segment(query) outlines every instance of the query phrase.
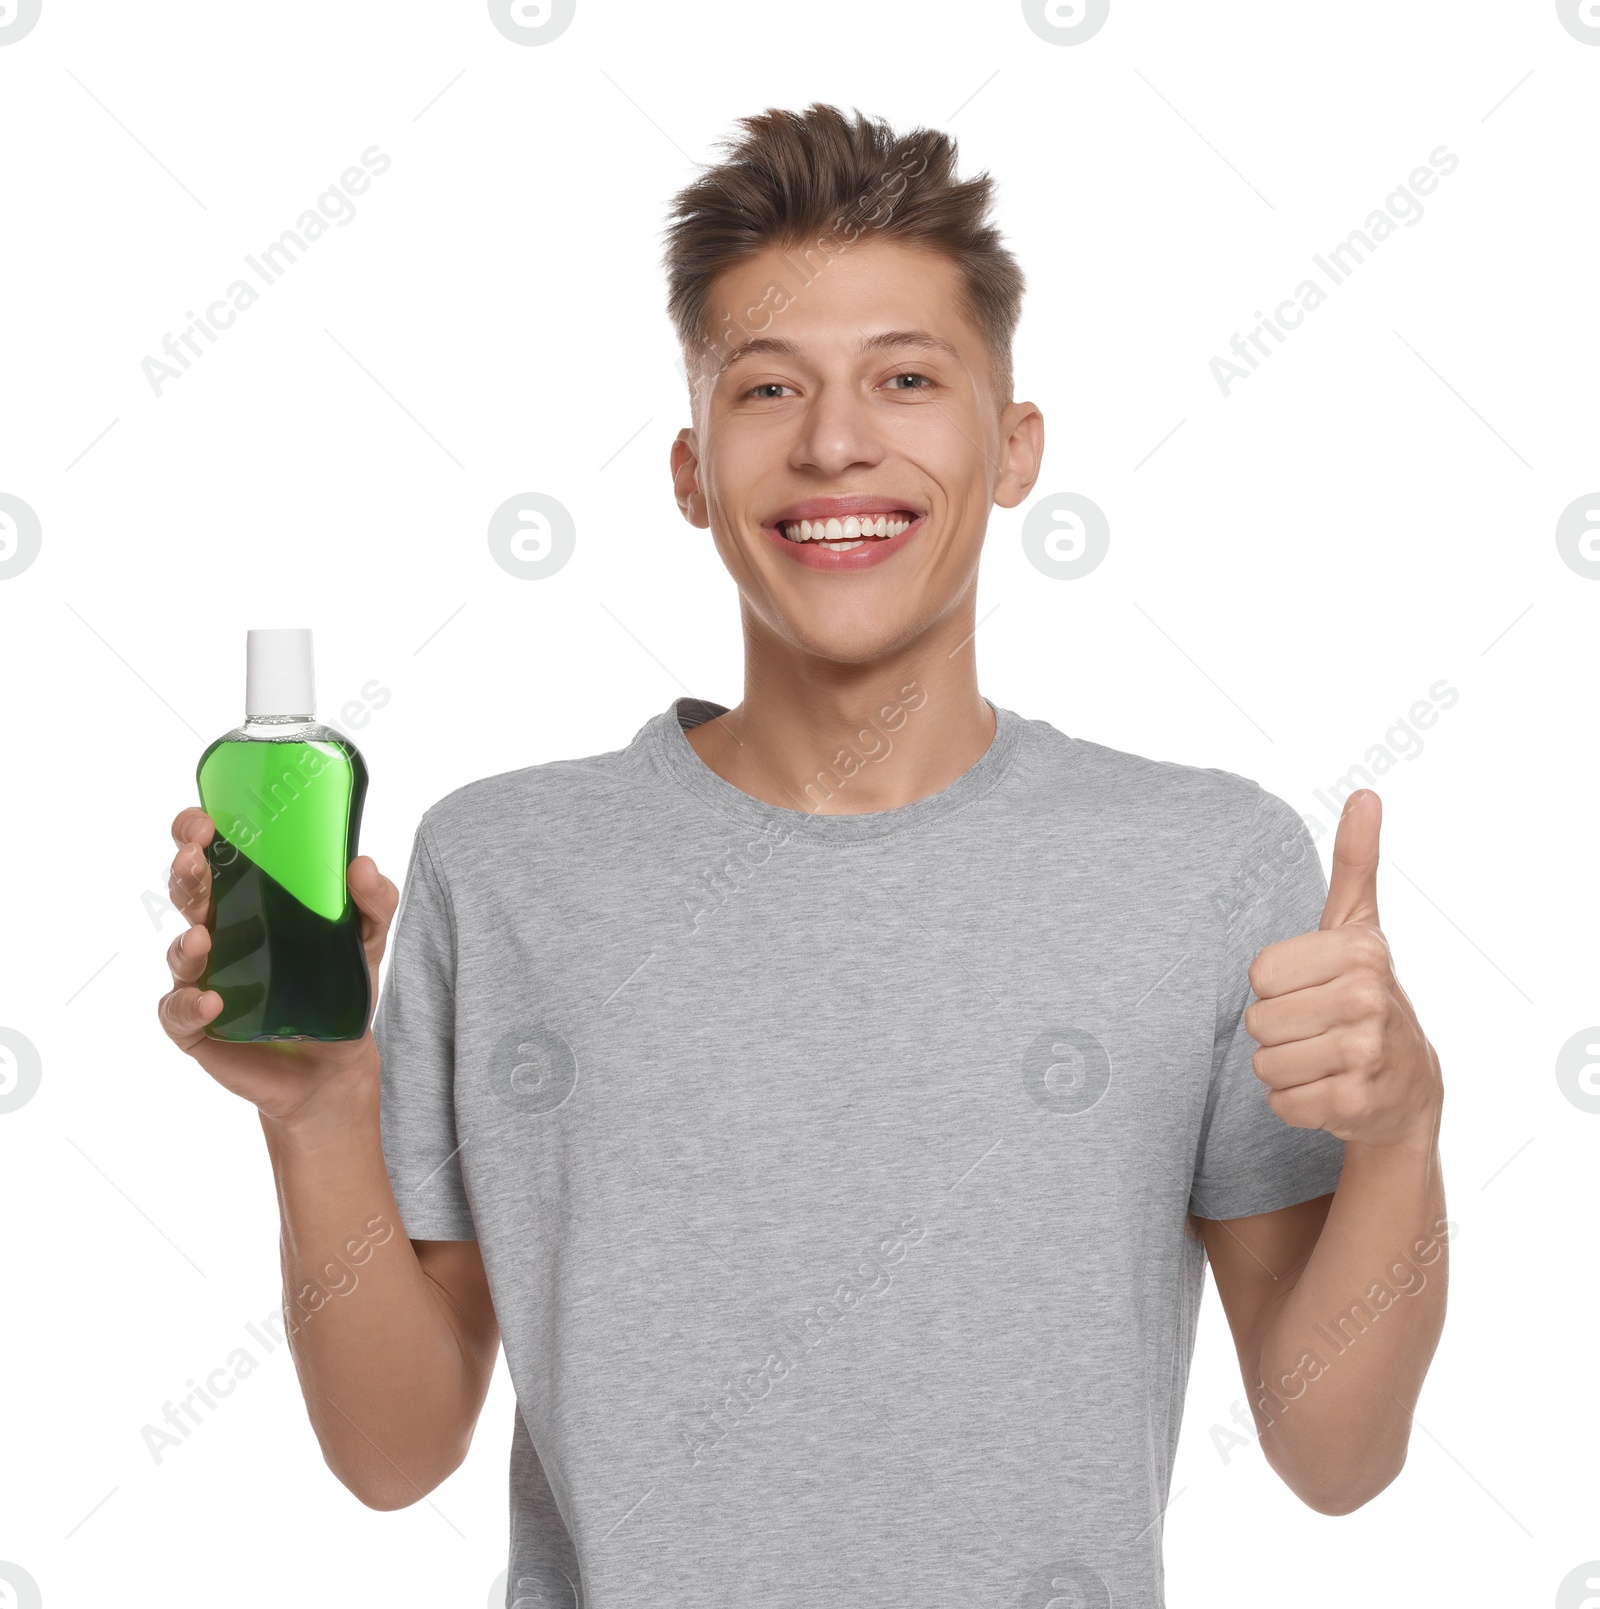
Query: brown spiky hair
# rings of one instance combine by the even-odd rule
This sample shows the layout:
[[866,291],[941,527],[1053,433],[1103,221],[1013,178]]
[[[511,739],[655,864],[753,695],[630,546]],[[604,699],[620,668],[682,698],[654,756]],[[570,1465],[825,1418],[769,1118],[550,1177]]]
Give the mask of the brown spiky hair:
[[955,178],[956,144],[946,133],[920,127],[900,136],[884,121],[816,102],[804,112],[772,108],[737,121],[744,132],[721,141],[726,160],[710,167],[674,197],[663,258],[668,284],[668,311],[685,354],[691,382],[707,358],[718,368],[730,349],[760,326],[707,328],[711,287],[719,274],[772,247],[790,254],[800,278],[787,291],[797,295],[804,280],[856,241],[873,235],[943,254],[961,273],[963,311],[982,335],[990,355],[997,403],[1010,403],[1013,383],[1011,349],[1025,286],[1024,274],[988,217],[994,184],[986,171],[963,181]]

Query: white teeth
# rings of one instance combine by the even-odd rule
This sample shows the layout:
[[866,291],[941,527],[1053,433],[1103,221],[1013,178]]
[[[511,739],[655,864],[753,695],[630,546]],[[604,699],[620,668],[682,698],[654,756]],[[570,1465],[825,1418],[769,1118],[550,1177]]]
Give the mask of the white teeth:
[[860,539],[852,541],[836,542],[828,542],[824,544],[832,551],[841,553],[850,551],[865,545],[865,541]]
[[852,516],[842,519],[788,521],[781,528],[786,538],[792,541],[823,541],[831,544],[861,539],[895,537],[904,532],[912,521],[902,516],[881,515],[875,516]]

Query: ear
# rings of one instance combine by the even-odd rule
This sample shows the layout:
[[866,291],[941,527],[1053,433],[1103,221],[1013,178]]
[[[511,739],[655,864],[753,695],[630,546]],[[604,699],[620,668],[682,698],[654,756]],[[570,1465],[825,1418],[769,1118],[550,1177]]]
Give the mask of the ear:
[[994,494],[995,505],[1008,508],[1016,506],[1026,498],[1037,482],[1042,462],[1044,427],[1042,413],[1032,402],[1010,403],[1002,412],[1000,423],[1001,437],[1000,471]]
[[675,499],[685,519],[693,526],[704,529],[710,526],[704,499],[698,485],[699,459],[694,427],[686,427],[679,432],[672,445],[670,458]]

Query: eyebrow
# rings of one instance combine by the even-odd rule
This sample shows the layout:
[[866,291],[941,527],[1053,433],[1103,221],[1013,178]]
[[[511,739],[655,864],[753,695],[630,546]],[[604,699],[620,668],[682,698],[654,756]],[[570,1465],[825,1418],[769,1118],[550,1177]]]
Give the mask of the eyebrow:
[[[950,342],[928,331],[915,329],[878,332],[863,336],[857,349],[862,353],[910,347],[939,352],[957,359],[961,356]],[[782,337],[760,336],[743,343],[729,354],[720,367],[725,370],[741,359],[749,356],[770,355],[798,358],[802,355],[800,347],[794,342]]]

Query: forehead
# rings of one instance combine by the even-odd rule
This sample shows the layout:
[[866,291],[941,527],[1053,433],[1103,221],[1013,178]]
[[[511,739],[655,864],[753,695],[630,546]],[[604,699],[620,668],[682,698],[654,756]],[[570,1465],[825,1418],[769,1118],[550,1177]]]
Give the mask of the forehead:
[[962,278],[957,265],[942,253],[896,241],[869,238],[852,243],[770,248],[720,273],[709,288],[706,336],[717,361],[726,361],[754,339],[774,336],[803,350],[859,346],[862,336],[917,329],[942,339],[964,356],[973,357],[982,343],[962,304]]

